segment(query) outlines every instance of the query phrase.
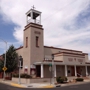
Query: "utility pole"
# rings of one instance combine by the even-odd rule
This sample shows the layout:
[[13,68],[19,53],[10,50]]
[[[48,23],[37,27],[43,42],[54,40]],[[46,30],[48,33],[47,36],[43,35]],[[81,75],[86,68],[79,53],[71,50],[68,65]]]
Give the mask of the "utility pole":
[[17,83],[21,84],[20,75],[21,63],[20,59],[19,62],[19,82]]
[[[4,68],[6,68],[6,58],[7,46],[7,42],[4,43],[6,43],[6,47],[5,58],[4,64]],[[4,81],[5,79],[5,75],[6,77],[5,69],[4,71]]]
[[1,38],[0,39],[6,44],[5,51],[5,57],[3,70],[4,70],[4,74],[3,80],[5,80],[6,73],[5,72],[7,70],[6,65],[6,58],[7,46],[7,42]]
[[52,54],[52,83],[54,86],[54,54]]
[[23,68],[23,60],[22,56],[19,56],[19,79],[18,83],[21,84],[21,80],[20,77],[21,71],[20,73],[22,66]]

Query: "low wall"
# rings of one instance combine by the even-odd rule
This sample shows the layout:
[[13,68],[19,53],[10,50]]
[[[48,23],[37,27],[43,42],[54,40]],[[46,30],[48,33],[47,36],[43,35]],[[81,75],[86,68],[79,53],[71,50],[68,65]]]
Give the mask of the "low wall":
[[[20,82],[23,83],[21,84],[30,83],[30,79],[26,79],[20,78]],[[16,83],[18,83],[19,82],[19,78],[12,78],[12,81]]]
[[66,77],[69,79],[67,80],[72,80],[78,78],[74,76],[70,77]]
[[[28,79],[20,78],[21,83],[23,84],[36,83],[40,83],[45,82],[43,83],[47,82],[50,83],[51,79],[50,81],[50,78],[34,78]],[[18,83],[19,82],[19,78],[12,78],[12,81]],[[67,76],[68,80],[72,80],[78,78],[76,77],[68,77]],[[56,84],[56,77],[54,81],[55,81]]]
[[[38,83],[45,82],[43,83],[47,82],[50,82],[50,78],[36,78],[26,79],[20,78],[21,83],[25,84],[25,83],[29,84],[27,83]],[[12,81],[18,83],[19,82],[19,78],[12,78]],[[55,80],[56,82],[56,79]]]

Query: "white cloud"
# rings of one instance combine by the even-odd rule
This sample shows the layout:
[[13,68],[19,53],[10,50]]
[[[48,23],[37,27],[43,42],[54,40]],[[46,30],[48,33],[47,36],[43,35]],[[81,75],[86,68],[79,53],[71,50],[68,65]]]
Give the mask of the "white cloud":
[[5,54],[6,49],[7,51],[10,45],[14,45],[16,49],[17,48],[21,46],[21,43],[19,42],[7,42],[7,46],[5,42],[2,42],[0,39],[0,54],[1,56],[4,52]]
[[[23,42],[23,31],[24,27],[26,24],[26,20],[25,13],[30,9],[32,5],[35,5],[36,9],[42,12],[42,24],[44,28],[44,44],[46,45],[62,47],[67,48],[75,49],[90,53],[90,50],[88,49],[90,44],[90,42],[88,42],[84,43],[84,39],[89,39],[90,37],[90,31],[87,30],[90,30],[90,26],[89,24],[90,22],[87,22],[87,25],[79,28],[79,30],[75,25],[75,21],[77,18],[77,16],[87,9],[87,8],[90,4],[90,0],[54,0],[50,1],[44,0],[16,0],[1,0],[1,4],[2,14],[5,16],[3,17],[6,22],[11,21],[21,27],[16,27],[14,28],[14,32],[13,34],[16,39],[20,42]],[[67,26],[71,29],[69,31],[65,26]],[[89,12],[84,12],[87,13]],[[76,41],[78,42],[73,42]]]

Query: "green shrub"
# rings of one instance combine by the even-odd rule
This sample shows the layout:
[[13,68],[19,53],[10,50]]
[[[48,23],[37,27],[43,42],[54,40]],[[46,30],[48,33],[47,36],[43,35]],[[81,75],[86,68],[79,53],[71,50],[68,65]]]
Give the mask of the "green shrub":
[[60,80],[61,77],[56,77],[56,80],[59,84]]
[[13,74],[13,77],[19,77],[19,74]]
[[67,81],[68,80],[67,77],[60,77],[64,79],[64,81]]
[[21,74],[21,76],[20,74],[21,78],[31,78],[31,76],[27,74]]
[[56,79],[57,83],[65,83],[63,82],[67,81],[67,77],[57,77]]
[[[26,74],[24,74],[24,73],[20,75],[21,78],[32,78],[30,75]],[[19,77],[19,74],[13,74],[13,78],[14,77],[18,78]]]
[[83,81],[85,79],[81,78],[77,78],[76,81]]

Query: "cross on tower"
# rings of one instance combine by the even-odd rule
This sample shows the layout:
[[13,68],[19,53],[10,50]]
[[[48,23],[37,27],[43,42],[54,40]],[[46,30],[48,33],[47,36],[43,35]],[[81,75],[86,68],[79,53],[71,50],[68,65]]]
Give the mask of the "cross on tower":
[[35,9],[34,5],[33,4],[32,9]]

